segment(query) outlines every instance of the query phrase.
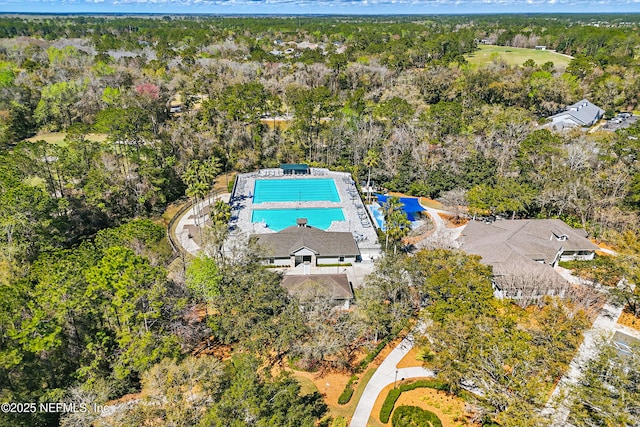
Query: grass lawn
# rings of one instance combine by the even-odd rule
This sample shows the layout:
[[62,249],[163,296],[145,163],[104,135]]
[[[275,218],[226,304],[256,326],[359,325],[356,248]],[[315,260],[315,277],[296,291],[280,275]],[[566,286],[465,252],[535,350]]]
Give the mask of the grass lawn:
[[[32,142],[43,140],[48,143],[63,146],[67,144],[64,140],[66,136],[66,132],[48,132],[39,134],[25,140]],[[107,138],[106,134],[91,133],[86,135],[86,139],[98,142],[104,142]]]
[[233,182],[234,177],[236,176],[237,172],[230,172],[226,174],[223,173],[216,178],[214,185],[214,189],[216,192],[216,194],[224,193],[228,193],[228,184]]
[[315,383],[310,379],[305,377],[299,376],[295,378],[300,384],[301,388],[300,393],[302,395],[308,395],[319,391]]
[[636,330],[640,331],[640,318],[635,317],[631,311],[627,307],[622,313],[618,321],[619,324],[623,325]]
[[491,45],[478,45],[479,50],[472,54],[466,55],[466,59],[473,65],[484,66],[491,64],[496,55],[502,60],[511,65],[522,65],[528,59],[534,60],[536,64],[541,65],[547,62],[553,62],[556,67],[565,68],[571,60],[571,58],[555,52],[547,50],[543,51],[539,50]]
[[419,203],[424,206],[431,208],[442,210],[446,208],[439,202],[425,197],[420,197],[419,199]]

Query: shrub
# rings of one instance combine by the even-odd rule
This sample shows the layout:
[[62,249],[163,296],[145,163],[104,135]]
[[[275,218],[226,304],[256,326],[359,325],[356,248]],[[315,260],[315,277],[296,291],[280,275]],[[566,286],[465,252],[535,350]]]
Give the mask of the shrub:
[[385,338],[369,353],[365,357],[360,363],[356,369],[357,372],[361,372],[365,370],[369,363],[371,363],[373,360],[391,340],[394,336],[390,335]]
[[345,388],[341,394],[338,399],[338,403],[342,405],[347,404],[350,400],[354,392],[353,388],[352,386],[354,382],[358,380],[358,376],[354,375],[349,379],[349,380],[345,387]]
[[395,389],[390,390],[381,408],[379,418],[382,423],[386,423],[388,422],[395,403],[400,396],[402,392],[400,389],[393,388]]
[[442,423],[436,414],[430,411],[413,406],[401,406],[393,413],[392,424],[393,427],[425,427],[431,425],[431,427],[442,427]]
[[347,385],[341,394],[338,399],[338,403],[342,405],[347,404],[350,400],[354,392],[353,388],[349,385]]
[[347,427],[347,421],[344,417],[340,416],[336,418],[335,418],[331,424],[331,427]]
[[235,182],[237,178],[237,176],[234,176],[233,179],[228,182],[227,187],[228,192],[230,192],[232,191],[235,184]]
[[425,379],[426,380],[421,380],[410,383],[400,385],[399,390],[402,392],[413,390],[419,388],[430,388],[443,391],[447,391],[448,389],[447,385],[442,382],[437,380]]
[[402,384],[397,388],[390,390],[384,402],[380,411],[380,421],[384,423],[388,422],[394,407],[395,403],[403,392],[413,390],[419,388],[430,388],[445,391],[448,389],[446,384],[440,381],[428,379],[426,380],[421,380],[406,384]]

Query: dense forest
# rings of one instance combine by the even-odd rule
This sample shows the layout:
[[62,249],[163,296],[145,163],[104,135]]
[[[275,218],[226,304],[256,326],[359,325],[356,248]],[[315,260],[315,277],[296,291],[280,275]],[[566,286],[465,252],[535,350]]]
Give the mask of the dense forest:
[[[171,203],[207,197],[218,175],[299,162],[351,172],[357,182],[372,179],[385,189],[436,199],[476,216],[499,215],[516,218],[560,218],[621,249],[617,260],[599,260],[586,274],[608,287],[607,277],[639,278],[637,237],[640,206],[640,125],[614,131],[555,131],[543,126],[548,116],[585,97],[605,110],[608,117],[640,109],[640,15],[582,15],[278,18],[162,16],[150,17],[0,17],[0,283],[3,293],[0,309],[0,399],[4,402],[104,402],[144,390],[144,403],[117,412],[116,425],[315,426],[320,418],[328,426],[327,408],[319,393],[301,394],[299,384],[285,373],[273,375],[267,367],[295,362],[298,367],[353,371],[356,354],[394,336],[419,316],[429,325],[422,343],[425,357],[451,392],[459,392],[465,378],[474,377],[485,391],[475,404],[482,421],[506,426],[545,425],[539,410],[565,370],[589,324],[587,297],[541,301],[528,309],[492,297],[490,268],[451,248],[432,248],[415,253],[389,251],[369,277],[349,312],[331,311],[321,299],[303,307],[279,286],[281,275],[256,263],[250,243],[232,256],[219,252],[191,260],[185,272],[177,271],[161,217]],[[470,63],[481,41],[518,49],[542,45],[572,58],[566,67],[530,60],[511,66],[497,55],[487,67]],[[61,413],[0,414],[0,426],[104,425],[98,413]],[[211,340],[233,351],[231,357],[190,356],[203,341]],[[573,425],[597,425],[602,416],[575,401]],[[611,292],[640,313],[640,289],[633,286]],[[220,219],[211,238],[220,243],[226,233],[225,208],[219,205]],[[622,379],[628,401],[634,402],[638,382]],[[595,383],[604,362],[597,360],[589,367]],[[615,367],[626,376],[623,358]],[[612,411],[629,409],[602,403]],[[391,236],[397,250],[401,236]]]

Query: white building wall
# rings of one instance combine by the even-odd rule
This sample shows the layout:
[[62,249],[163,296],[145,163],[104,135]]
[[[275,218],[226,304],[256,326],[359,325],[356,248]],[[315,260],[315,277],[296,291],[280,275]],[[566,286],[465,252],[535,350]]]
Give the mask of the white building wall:
[[343,263],[341,264],[351,263],[351,264],[355,263],[356,259],[355,257],[344,257],[344,261],[340,261],[339,257],[326,257],[318,256],[317,261],[318,264],[334,264]]
[[593,260],[596,252],[585,252],[587,251],[580,252],[576,252],[564,251],[560,257],[560,261],[572,261],[576,260],[581,261],[586,261]]

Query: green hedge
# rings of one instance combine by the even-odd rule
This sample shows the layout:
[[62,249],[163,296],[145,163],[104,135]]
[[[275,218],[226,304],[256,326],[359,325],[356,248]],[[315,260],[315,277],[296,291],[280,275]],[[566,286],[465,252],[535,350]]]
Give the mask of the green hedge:
[[345,388],[341,394],[338,399],[338,403],[342,405],[346,404],[350,401],[353,394],[354,393],[353,384],[355,382],[358,380],[358,376],[354,375],[349,379],[349,380],[345,387]]
[[403,392],[413,390],[419,388],[430,388],[443,391],[447,391],[448,389],[447,385],[440,381],[433,379],[425,379],[405,384],[401,384],[399,387],[400,391]]
[[379,417],[382,423],[386,423],[388,422],[396,402],[403,392],[413,390],[419,388],[430,388],[438,390],[446,391],[447,387],[445,383],[437,380],[425,379],[427,380],[421,380],[406,384],[400,385],[400,387],[390,390],[381,408]]
[[347,427],[347,421],[344,417],[340,416],[339,415],[336,419],[335,418],[331,424],[331,427]]
[[365,357],[356,368],[356,372],[363,372],[367,367],[390,341],[393,339],[393,335],[389,335],[385,338],[369,353]]
[[380,415],[379,418],[382,423],[387,423],[393,410],[395,403],[402,393],[399,389],[395,388],[388,392],[388,394],[384,401],[380,411]]
[[338,403],[342,405],[349,403],[354,392],[353,388],[350,386],[346,386],[342,393],[341,394],[338,399]]
[[356,368],[354,372],[361,372],[365,371],[368,366],[389,342],[396,338],[399,333],[406,327],[408,323],[408,318],[402,322],[402,323],[392,330],[390,334],[380,341],[380,342],[359,364]]
[[431,427],[442,427],[442,422],[435,413],[413,406],[401,406],[393,413],[392,424],[393,427],[425,427],[431,425]]

